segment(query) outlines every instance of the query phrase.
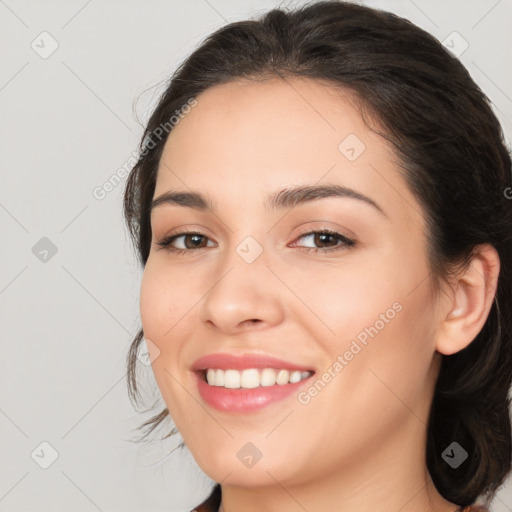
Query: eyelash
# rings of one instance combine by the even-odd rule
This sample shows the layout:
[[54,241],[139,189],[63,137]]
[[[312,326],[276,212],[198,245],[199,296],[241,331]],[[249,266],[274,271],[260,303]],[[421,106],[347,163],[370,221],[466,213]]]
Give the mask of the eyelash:
[[[312,251],[316,253],[320,252],[323,253],[335,251],[347,248],[349,249],[357,244],[356,242],[335,231],[325,229],[323,230],[306,232],[298,236],[298,239],[311,235],[320,234],[330,235],[335,237],[343,243],[334,247],[326,248],[304,247],[299,247],[299,250],[307,252]],[[201,247],[194,249],[179,249],[169,246],[176,239],[185,235],[198,235],[207,238],[204,234],[196,231],[185,231],[166,237],[155,244],[170,252],[180,255],[186,253],[190,253],[201,249],[205,249],[207,247]]]

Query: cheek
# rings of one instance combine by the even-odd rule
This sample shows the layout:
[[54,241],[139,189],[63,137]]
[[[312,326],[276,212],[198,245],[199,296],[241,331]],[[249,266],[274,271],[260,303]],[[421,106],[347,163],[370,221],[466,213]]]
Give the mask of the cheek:
[[179,321],[186,313],[186,299],[183,294],[183,290],[177,289],[175,281],[170,273],[158,268],[153,264],[147,264],[141,280],[139,304],[141,321],[145,339],[151,340],[158,348],[163,355],[172,347],[176,347],[175,343],[169,342],[173,337],[175,326],[179,325]]
[[160,261],[151,260],[151,255],[146,264],[142,278],[140,288],[140,300],[139,302],[141,319],[146,335],[150,329],[154,335],[161,337],[175,324],[180,314],[181,310],[187,310],[188,297],[192,295],[187,293],[187,289],[181,285],[180,277],[173,271],[172,267],[163,265]]
[[400,301],[399,285],[393,268],[388,265],[382,269],[373,261],[373,265],[363,266],[348,265],[333,269],[327,269],[323,272],[304,272],[299,276],[287,280],[294,283],[294,292],[310,310],[304,318],[310,318],[318,335],[327,340],[331,339],[329,343],[337,349],[343,348],[343,344],[360,334],[363,339],[365,330],[377,323],[380,328],[382,323],[381,315],[385,315],[385,321],[395,317],[395,311],[392,304]]
[[329,364],[334,364],[339,355],[343,357],[343,377],[336,381],[344,388],[367,389],[370,402],[381,393],[391,393],[386,384],[399,395],[411,397],[422,393],[422,384],[429,378],[428,373],[434,352],[433,338],[434,332],[433,301],[428,279],[421,280],[423,276],[428,276],[425,262],[420,259],[405,259],[414,263],[405,268],[401,259],[391,253],[363,267],[347,266],[328,279],[316,279],[302,278],[301,293],[305,294],[308,289],[308,304],[317,316],[309,325],[311,333],[327,354]]
[[177,375],[176,369],[182,364],[183,340],[187,338],[183,334],[183,325],[180,321],[191,307],[183,306],[185,299],[181,290],[176,287],[176,276],[168,269],[162,268],[157,262],[148,260],[141,281],[139,302],[141,322],[154,376],[164,399],[168,407],[173,410],[176,408],[176,390],[171,375]]
[[381,414],[392,422],[392,417],[398,418],[410,415],[410,410],[423,411],[422,405],[428,401],[432,383],[430,370],[435,350],[433,340],[433,327],[428,289],[426,285],[417,289],[411,294],[394,289],[393,293],[381,295],[382,300],[374,303],[370,309],[372,316],[354,310],[353,314],[356,319],[350,322],[352,336],[348,335],[337,347],[339,352],[349,350],[348,355],[351,359],[343,371],[344,384],[340,391],[345,392],[344,388],[357,390],[357,400],[352,396],[344,398],[355,408],[361,407],[361,411],[372,409],[375,415]]
[[151,267],[147,265],[143,274],[140,289],[140,298],[139,302],[140,308],[140,315],[144,333],[146,338],[157,338],[162,329],[160,324],[163,323],[164,317],[161,312],[165,306],[167,299],[164,293],[165,288],[161,279],[157,279],[157,274],[153,272]]

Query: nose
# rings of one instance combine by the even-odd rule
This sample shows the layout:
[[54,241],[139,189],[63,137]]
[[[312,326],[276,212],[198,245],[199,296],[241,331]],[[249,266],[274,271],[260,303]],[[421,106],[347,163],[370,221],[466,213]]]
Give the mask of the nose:
[[217,330],[224,334],[235,334],[244,330],[257,328],[262,329],[277,325],[282,322],[284,317],[283,300],[283,285],[280,281],[268,267],[264,253],[255,261],[247,264],[234,250],[224,262],[219,272],[212,278],[209,290],[201,304],[200,314],[202,322],[206,324],[208,328]]

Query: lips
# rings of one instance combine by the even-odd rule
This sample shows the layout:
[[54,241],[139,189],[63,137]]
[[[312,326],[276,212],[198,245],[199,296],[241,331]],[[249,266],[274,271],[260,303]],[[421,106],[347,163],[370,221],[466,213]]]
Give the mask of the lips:
[[197,371],[203,371],[209,369],[224,369],[222,370],[232,369],[241,370],[255,368],[270,368],[283,369],[293,371],[315,371],[313,368],[306,366],[294,363],[262,354],[247,354],[237,355],[226,353],[214,353],[200,358],[193,363],[192,370]]
[[[281,401],[292,396],[300,391],[304,386],[308,385],[315,371],[310,367],[294,363],[262,354],[248,354],[236,355],[225,353],[217,353],[202,357],[195,361],[192,367],[199,393],[204,402],[220,411],[230,413],[249,413],[256,412],[273,403]],[[251,389],[228,389],[224,387],[212,386],[206,382],[205,374],[207,369],[229,370],[266,369],[273,368],[281,370],[311,372],[309,376],[298,382],[292,382],[282,385],[277,384],[266,387],[259,386]]]

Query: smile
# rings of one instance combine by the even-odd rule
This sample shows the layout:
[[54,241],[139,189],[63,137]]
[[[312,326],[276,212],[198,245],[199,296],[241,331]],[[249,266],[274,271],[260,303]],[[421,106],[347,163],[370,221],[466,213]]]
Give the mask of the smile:
[[223,352],[209,354],[198,359],[193,364],[191,368],[199,394],[204,403],[220,411],[230,413],[249,413],[258,411],[274,403],[297,394],[309,381],[315,373],[314,369],[299,363],[284,360],[262,353],[252,353],[238,354]]
[[261,387],[268,387],[276,385],[284,385],[298,382],[310,376],[314,372],[308,371],[289,371],[284,369],[278,370],[271,368],[266,368],[260,369],[252,368],[241,371],[234,369],[206,369],[206,381],[211,386],[216,386],[231,389],[251,389]]

